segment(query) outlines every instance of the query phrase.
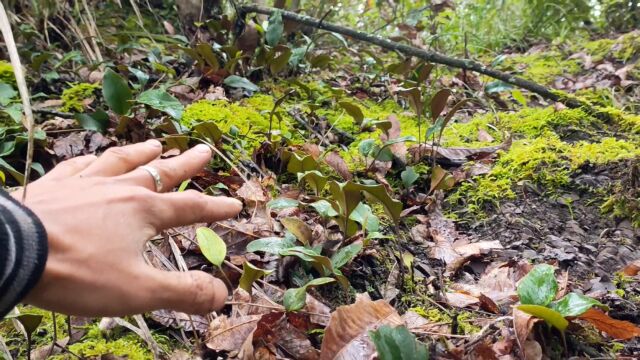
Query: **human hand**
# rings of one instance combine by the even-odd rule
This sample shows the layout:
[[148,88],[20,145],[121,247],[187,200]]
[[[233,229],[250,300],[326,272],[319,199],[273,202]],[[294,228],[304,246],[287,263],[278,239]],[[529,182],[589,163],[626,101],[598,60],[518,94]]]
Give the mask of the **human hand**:
[[[242,203],[232,198],[207,196],[196,191],[177,192],[162,194],[155,192],[155,181],[148,171],[137,167],[147,164],[158,170],[165,190],[170,190],[182,181],[195,175],[207,164],[211,157],[211,150],[205,145],[199,145],[179,156],[168,159],[158,159],[163,147],[156,139],[142,143],[109,149],[100,157],[82,156],[61,163],[42,178],[29,185],[25,205],[37,215],[45,227],[48,237],[49,253],[44,272],[36,287],[30,291],[25,302],[47,309],[71,315],[92,316],[119,316],[166,308],[189,313],[205,313],[222,308],[227,295],[227,289],[223,282],[202,271],[176,272],[163,271],[146,264],[142,254],[145,242],[164,229],[199,222],[212,222],[236,216],[242,208]],[[17,199],[21,199],[22,189],[11,194]]]

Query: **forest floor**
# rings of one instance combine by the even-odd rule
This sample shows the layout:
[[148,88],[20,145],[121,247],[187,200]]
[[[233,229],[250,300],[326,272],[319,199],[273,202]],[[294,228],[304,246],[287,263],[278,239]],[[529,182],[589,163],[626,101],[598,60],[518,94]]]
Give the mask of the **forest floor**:
[[[421,152],[417,142],[432,120],[417,117],[398,75],[385,74],[379,65],[395,58],[393,54],[355,56],[355,47],[313,69],[280,71],[278,76],[248,76],[260,89],[231,85],[218,76],[172,55],[169,44],[140,42],[111,59],[132,84],[142,89],[152,83],[180,101],[180,120],[171,122],[157,107],[142,105],[131,117],[117,116],[111,111],[104,123],[93,113],[104,105],[100,88],[104,70],[49,60],[59,80],[52,82],[42,75],[31,84],[42,131],[35,159],[47,171],[57,162],[83,154],[99,154],[107,148],[155,137],[164,138],[168,157],[197,137],[217,142],[229,161],[219,158],[184,187],[240,198],[247,206],[239,218],[210,225],[228,244],[222,275],[201,255],[194,230],[206,223],[167,231],[150,242],[147,255],[155,265],[168,269],[205,269],[225,278],[235,287],[233,298],[220,316],[191,316],[166,310],[124,319],[86,319],[56,315],[56,335],[61,345],[51,351],[54,358],[147,359],[157,355],[172,359],[237,357],[313,359],[332,348],[349,348],[339,338],[346,333],[366,337],[370,328],[340,328],[340,317],[364,318],[380,310],[428,345],[432,357],[447,359],[590,358],[640,358],[640,275],[640,65],[640,31],[568,44],[539,44],[522,51],[513,50],[481,61],[592,102],[610,121],[581,109],[571,109],[482,76],[437,66],[430,72],[429,98],[439,89],[451,89],[442,106],[453,120],[442,126],[440,145]],[[518,282],[537,264],[553,265],[558,280],[556,300],[573,291],[598,300],[611,319],[627,321],[596,326],[587,319],[569,315],[569,328],[561,332],[518,310]],[[51,313],[23,305],[21,312],[44,315],[43,322],[33,335],[32,360],[49,356],[54,327]],[[25,357],[25,337],[8,321],[0,322],[0,335],[14,358]],[[304,287],[301,308],[286,304],[282,308],[284,290]],[[291,249],[297,240],[313,251]],[[250,294],[240,284],[253,276]],[[357,202],[351,204],[344,194],[357,194]],[[198,123],[216,123],[214,128],[197,128]],[[341,207],[351,207],[353,214],[339,214]],[[328,272],[324,260],[330,259],[334,273]],[[368,355],[365,338],[359,355]],[[399,62],[394,72],[408,74]],[[319,54],[330,54],[335,48],[324,48]],[[464,99],[457,113],[451,108]]]

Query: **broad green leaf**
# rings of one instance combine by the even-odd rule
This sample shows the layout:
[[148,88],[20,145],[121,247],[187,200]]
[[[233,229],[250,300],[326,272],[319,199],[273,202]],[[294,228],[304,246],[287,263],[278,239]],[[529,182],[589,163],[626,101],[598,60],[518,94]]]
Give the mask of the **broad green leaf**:
[[201,43],[196,46],[196,50],[201,57],[205,60],[207,64],[211,69],[214,72],[218,71],[220,67],[218,59],[213,50],[211,45],[207,43]]
[[199,123],[193,126],[193,131],[202,137],[207,141],[213,144],[218,142],[222,137],[223,134],[219,127],[214,123],[214,122],[211,121],[207,122]]
[[6,183],[6,177],[4,173],[5,172],[0,171],[0,185],[5,185]]
[[24,328],[28,338],[30,339],[32,335],[37,329],[41,323],[43,318],[43,315],[25,313],[23,314],[18,314],[5,317],[8,318],[14,318],[19,321]]
[[373,152],[376,148],[376,140],[374,139],[365,139],[358,144],[358,150],[361,155],[365,157],[374,156]]
[[328,54],[323,53],[309,58],[309,64],[314,68],[319,68],[321,69],[327,67],[330,63],[332,59],[332,57]]
[[332,266],[333,264],[334,269],[338,269],[348,263],[356,257],[362,249],[363,245],[360,243],[355,243],[350,245],[343,247],[336,252],[331,258]]
[[455,184],[455,178],[447,171],[438,165],[436,165],[433,169],[431,178],[431,182],[430,193],[436,190],[447,190],[452,188]]
[[507,83],[500,80],[496,80],[491,82],[486,85],[484,91],[487,93],[497,93],[509,91],[513,89],[512,85]]
[[350,101],[341,101],[337,104],[341,107],[351,116],[352,116],[357,124],[361,124],[364,119],[364,115],[360,107],[356,104]]
[[305,261],[310,263],[319,273],[324,274],[330,274],[334,273],[333,265],[328,257],[320,255],[317,251],[305,247],[298,246],[283,250],[280,253],[281,256],[295,256]]
[[305,306],[306,302],[306,291],[308,287],[317,286],[333,282],[336,280],[332,278],[323,277],[312,280],[303,286],[299,288],[294,288],[288,289],[285,293],[283,297],[283,305],[287,311],[296,311],[301,309]]
[[406,142],[414,142],[418,140],[413,136],[403,136],[405,137],[401,137],[393,139],[388,140],[383,143],[383,146],[389,146],[397,143]]
[[324,176],[317,170],[308,171],[303,173],[297,173],[298,181],[302,184],[308,184],[313,190],[316,196],[319,196],[322,191],[326,185],[328,178]]
[[297,200],[289,198],[282,197],[269,201],[266,206],[270,209],[277,211],[282,210],[287,208],[298,207],[300,202]]
[[127,114],[132,105],[131,101],[133,97],[132,93],[126,81],[119,75],[109,68],[108,68],[104,74],[102,87],[103,95],[105,101],[111,110],[113,110],[116,114],[123,115]]
[[569,316],[574,317],[578,316],[582,314],[591,308],[595,306],[602,307],[606,309],[607,307],[598,301],[594,299],[580,294],[574,293],[569,293],[561,299],[550,304],[550,307],[561,314],[565,317]]
[[433,122],[435,122],[441,114],[447,104],[447,101],[451,94],[451,91],[447,89],[442,89],[437,92],[432,98],[430,103],[431,111],[431,117]]
[[276,9],[269,18],[268,26],[265,35],[266,41],[269,46],[273,46],[277,45],[281,38],[284,30],[284,27],[282,17],[282,11]]
[[109,123],[109,117],[107,113],[102,110],[98,110],[92,114],[88,114],[78,113],[74,115],[75,118],[84,129],[97,131],[103,133],[107,130]]
[[224,84],[231,87],[245,89],[249,91],[255,92],[259,91],[259,87],[247,79],[236,75],[232,75],[224,79]]
[[4,83],[0,82],[0,105],[4,106],[8,105],[11,101],[18,93],[11,85]]
[[393,328],[388,325],[384,325],[374,331],[369,331],[369,336],[374,344],[380,360],[429,360],[429,353],[426,344],[416,340],[416,338],[406,327],[401,325]]
[[552,266],[545,264],[536,265],[518,284],[517,291],[521,304],[547,306],[554,299],[558,289],[558,285],[554,273],[554,269]]
[[296,153],[290,153],[287,166],[287,171],[293,174],[303,173],[308,171],[317,170],[319,166],[316,160],[312,156],[308,155],[300,155]]
[[273,54],[269,58],[269,67],[272,74],[275,74],[279,72],[284,69],[286,65],[287,65],[292,53],[291,49],[288,46],[280,45],[272,50]]
[[300,241],[305,245],[310,245],[312,238],[312,232],[308,225],[303,221],[298,218],[293,217],[281,218],[281,222],[285,228],[293,234]]
[[295,242],[291,241],[286,238],[274,237],[268,237],[266,238],[258,239],[251,242],[247,245],[246,252],[256,252],[260,251],[272,254],[278,255],[282,251],[290,248],[295,246]]
[[6,170],[20,185],[24,185],[24,176],[21,172],[17,170],[3,159],[0,156],[0,168],[2,168]]
[[326,218],[338,216],[338,212],[336,212],[332,205],[326,200],[319,200],[319,201],[309,204],[309,206],[313,207],[322,217]]
[[136,100],[138,102],[149,106],[157,110],[164,112],[178,120],[181,118],[184,108],[180,101],[164,90],[152,89],[153,90],[148,90],[141,93]]
[[518,309],[524,312],[544,320],[550,325],[555,327],[563,333],[568,325],[568,321],[564,318],[562,314],[552,309],[545,306],[535,305],[519,305]]
[[515,89],[511,91],[511,93],[512,97],[522,105],[523,107],[527,107],[528,102],[527,101],[527,100],[523,94],[522,91]]
[[405,189],[409,189],[414,182],[419,178],[419,176],[415,171],[413,167],[409,166],[407,166],[404,171],[401,172],[401,179],[405,188]]
[[378,232],[380,225],[378,217],[373,214],[371,207],[361,202],[360,202],[352,212],[348,218],[359,223],[366,232]]
[[374,199],[383,205],[383,207],[388,216],[392,219],[395,224],[398,224],[403,207],[402,202],[394,199],[390,196],[384,186],[380,184],[376,185],[360,185],[360,188],[368,199]]
[[149,79],[149,75],[145,72],[130,66],[129,65],[128,70],[135,75],[138,81],[138,88],[144,88],[144,87],[147,83]]
[[23,111],[23,108],[21,103],[14,103],[7,106],[7,107],[3,109],[16,123],[21,123]]
[[239,281],[239,287],[250,293],[252,289],[252,284],[257,280],[267,275],[271,274],[275,270],[265,270],[257,267],[252,264],[248,261],[243,262],[243,273]]
[[304,286],[299,288],[291,288],[286,290],[283,296],[283,305],[287,311],[296,311],[301,309],[305,306],[306,302],[306,287]]
[[216,232],[207,227],[199,227],[196,231],[196,236],[198,243],[203,255],[213,264],[219,267],[221,266],[226,256],[226,245]]
[[418,117],[422,116],[424,109],[424,103],[421,94],[420,89],[416,87],[411,87],[413,88],[402,89],[398,91],[398,95],[405,97],[409,103],[409,104],[415,112]]

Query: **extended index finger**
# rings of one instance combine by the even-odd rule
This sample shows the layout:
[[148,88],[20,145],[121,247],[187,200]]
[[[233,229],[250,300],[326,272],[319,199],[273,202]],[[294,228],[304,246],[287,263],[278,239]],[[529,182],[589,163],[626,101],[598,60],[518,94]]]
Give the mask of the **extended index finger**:
[[201,222],[210,223],[234,217],[238,215],[242,208],[242,203],[239,201],[230,197],[210,196],[200,193],[194,190],[162,194],[154,194],[154,198],[152,202],[152,215],[151,224],[158,231],[173,227],[188,225]]

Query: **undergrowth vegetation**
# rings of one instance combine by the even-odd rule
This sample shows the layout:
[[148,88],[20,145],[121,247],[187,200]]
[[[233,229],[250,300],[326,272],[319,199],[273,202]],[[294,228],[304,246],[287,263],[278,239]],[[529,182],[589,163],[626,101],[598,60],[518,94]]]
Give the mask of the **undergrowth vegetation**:
[[[393,352],[394,346],[454,359],[477,350],[521,359],[532,351],[553,359],[568,356],[635,356],[639,351],[637,318],[613,319],[638,307],[637,265],[623,266],[636,254],[640,212],[640,134],[639,97],[640,17],[637,1],[408,1],[386,2],[304,1],[282,4],[287,9],[460,58],[479,59],[488,66],[546,86],[558,101],[470,71],[444,67],[291,21],[278,9],[268,15],[247,13],[242,4],[205,2],[197,9],[182,1],[10,2],[38,124],[33,168],[39,177],[62,160],[152,138],[162,139],[167,158],[201,142],[213,148],[216,156],[195,178],[182,183],[176,191],[192,190],[242,199],[245,209],[237,219],[170,230],[152,241],[144,255],[164,269],[202,269],[222,278],[233,293],[221,314],[201,316],[159,311],[113,323],[90,320],[71,326],[82,334],[56,349],[53,359],[114,357],[144,360],[181,351],[207,358],[254,356],[315,359],[328,350],[356,351],[352,358],[371,358],[376,349],[381,359],[414,359]],[[22,125],[22,107],[10,63],[0,60],[0,181],[6,188],[23,185],[27,135]],[[28,350],[47,351],[55,339],[67,336],[69,318],[25,305],[0,324],[0,336],[12,357],[24,357]],[[361,338],[373,345],[353,350],[345,338]],[[346,326],[353,318],[394,327]],[[38,320],[31,333],[21,332],[17,324]],[[615,285],[606,279],[618,271]]]

